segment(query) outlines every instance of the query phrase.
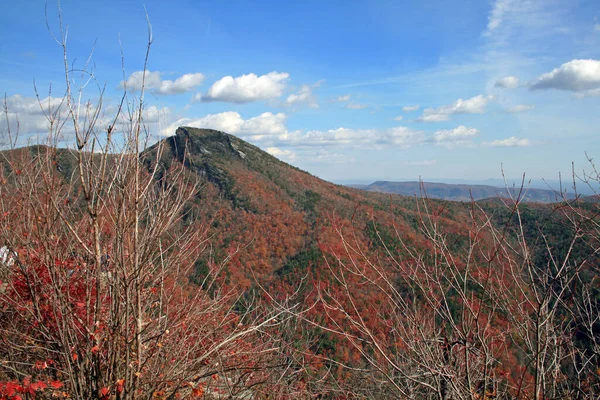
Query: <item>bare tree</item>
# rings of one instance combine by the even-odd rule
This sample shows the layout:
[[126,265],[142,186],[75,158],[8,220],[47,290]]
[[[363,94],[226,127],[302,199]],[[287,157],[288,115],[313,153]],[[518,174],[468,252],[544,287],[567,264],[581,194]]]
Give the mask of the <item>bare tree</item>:
[[[598,341],[600,304],[598,300],[599,204],[597,197],[569,199],[558,192],[559,202],[550,206],[522,205],[522,191],[515,196],[486,203],[472,202],[469,207],[454,205],[452,219],[446,216],[449,203],[427,199],[427,195],[416,199],[415,225],[418,235],[406,235],[406,226],[388,227],[373,220],[369,222],[378,251],[365,247],[365,239],[355,227],[331,219],[341,245],[328,248],[336,259],[325,258],[334,284],[319,286],[319,302],[327,319],[301,318],[332,333],[360,356],[351,363],[340,363],[338,357],[329,357],[329,362],[338,364],[369,383],[359,395],[370,397],[435,398],[441,399],[460,398],[590,398],[598,395]],[[585,181],[589,184],[597,184],[598,175],[591,173]]]
[[[0,395],[50,392],[76,398],[112,398],[123,399],[204,395],[253,397],[267,387],[282,391],[288,365],[280,356],[280,343],[268,333],[284,320],[280,314],[253,304],[242,313],[234,308],[239,295],[218,289],[216,279],[224,264],[209,263],[210,273],[200,287],[189,283],[196,260],[207,244],[207,226],[198,221],[182,223],[183,216],[194,211],[183,207],[201,190],[199,178],[185,168],[185,162],[161,165],[165,141],[148,148],[151,134],[145,121],[145,73],[139,93],[125,91],[111,117],[103,113],[104,90],[86,64],[79,71],[72,67],[67,54],[67,35],[59,12],[59,35],[53,36],[63,52],[66,93],[57,108],[43,109],[49,126],[46,145],[15,149],[17,132],[9,126],[6,139],[12,150],[4,153],[0,191],[1,239],[7,251],[19,253],[14,263],[4,256],[0,272]],[[59,149],[57,144],[64,135],[72,135],[75,149]],[[153,40],[150,22],[144,72]],[[96,100],[86,100],[86,90],[97,87]]]

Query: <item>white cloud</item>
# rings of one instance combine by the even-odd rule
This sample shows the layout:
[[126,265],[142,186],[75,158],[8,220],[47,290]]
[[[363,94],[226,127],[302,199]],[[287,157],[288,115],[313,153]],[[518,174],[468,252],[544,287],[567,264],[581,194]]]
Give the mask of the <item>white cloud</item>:
[[433,140],[438,143],[455,143],[453,144],[462,143],[471,139],[480,133],[476,128],[470,128],[462,125],[450,130],[439,130],[435,132],[433,136]]
[[425,139],[423,131],[417,131],[410,128],[404,127],[396,127],[385,131],[380,144],[392,144],[400,146],[402,148],[408,148],[414,145],[423,143]]
[[156,91],[156,93],[163,94],[178,94],[187,92],[192,90],[203,83],[206,77],[201,73],[189,73],[181,76],[174,81],[169,80],[165,80],[161,81],[160,85]]
[[407,148],[424,142],[425,139],[423,131],[418,131],[405,127],[397,127],[385,130],[369,129],[353,129],[341,127],[340,128],[332,129],[325,131],[314,130],[306,132],[296,131],[284,134],[277,137],[277,141],[278,145],[287,147],[292,146],[297,148],[310,147],[333,148],[372,149],[379,149],[383,146],[395,145],[401,148]]
[[509,107],[507,109],[508,112],[513,113],[523,112],[533,110],[535,107],[535,105],[529,104],[519,104],[521,105],[517,105]]
[[492,96],[487,96],[479,95],[466,100],[459,99],[450,105],[446,105],[436,108],[427,108],[423,110],[423,114],[416,120],[422,122],[434,122],[447,121],[451,115],[460,114],[481,114],[485,112],[485,107],[492,98]]
[[399,115],[400,116],[396,116],[395,118],[392,119],[396,121],[401,121],[403,118],[403,116]]
[[244,121],[236,132],[235,130],[234,133],[238,133],[242,135],[278,135],[285,134],[287,130],[285,123],[287,116],[283,113],[274,114],[270,112],[266,112]]
[[492,142],[483,142],[483,145],[493,147],[522,147],[531,145],[531,140],[524,138],[518,138],[513,136],[505,139],[490,141]]
[[418,105],[408,105],[410,106],[406,106],[402,107],[402,110],[405,112],[411,112],[419,110],[420,106]]
[[[18,121],[18,129],[20,137],[20,145],[27,145],[28,140],[44,139],[49,134],[50,124],[48,117],[55,118],[52,135],[57,135],[56,128],[60,129],[58,139],[68,144],[74,139],[74,132],[73,123],[69,120],[66,103],[63,98],[49,97],[39,100],[34,97],[27,97],[18,95],[7,96],[6,101],[8,112],[8,119],[12,134],[16,132]],[[143,111],[143,121],[148,132],[152,135],[159,131],[159,127],[169,119],[170,109],[159,107],[155,105],[147,105]],[[100,133],[105,132],[114,122],[117,110],[117,105],[111,104],[109,100],[105,100],[103,107],[95,122],[95,130]],[[95,112],[96,104],[89,102],[81,104],[80,111],[80,122],[82,124],[86,114]],[[122,112],[117,121],[114,133],[118,133],[129,128],[129,122]],[[0,134],[4,134],[8,129],[5,116],[0,121]]]
[[513,0],[497,0],[494,4],[490,13],[488,16],[488,21],[486,34],[488,35],[495,30],[499,28],[503,21],[506,15],[511,9],[517,1]]
[[353,102],[346,105],[345,108],[352,110],[357,110],[366,109],[368,106],[364,104],[354,103]]
[[600,88],[600,61],[591,59],[576,59],[563,64],[559,67],[549,72],[542,75],[531,85],[530,90],[555,89],[579,92],[593,89]]
[[[488,15],[488,23],[486,29],[483,34],[484,37],[489,38],[495,36],[494,41],[499,39],[509,45],[521,40],[533,30],[550,28],[552,30],[558,31],[564,28],[564,11],[561,7],[560,1],[515,0],[496,0],[493,5]],[[514,38],[513,43],[505,42],[508,37],[506,35],[513,37],[516,35],[520,35]],[[556,22],[556,18],[562,17],[560,26],[551,26]]]
[[377,132],[374,130],[358,130],[341,127],[336,129],[332,129],[325,131],[312,130],[305,133],[300,132],[296,132],[290,135],[288,139],[299,145],[317,146],[330,145],[338,145],[354,147],[365,147],[369,146],[377,140]]
[[170,109],[165,107],[165,108],[154,106],[156,105],[152,105],[144,108],[144,122],[147,123],[152,123],[150,124],[156,123],[163,122],[167,120],[170,113]]
[[[429,123],[440,122],[449,120],[449,116],[444,114],[439,114],[435,113],[427,114],[424,113],[423,115],[416,119],[416,121],[421,122],[425,122]],[[432,110],[434,109],[430,109],[428,110]]]
[[28,116],[33,115],[38,115],[42,116],[50,110],[56,110],[63,102],[63,97],[49,97],[39,100],[35,97],[26,97],[18,94],[11,96],[7,96],[6,100],[6,104],[9,112],[19,114],[23,114]]
[[266,112],[254,117],[244,120],[238,112],[230,111],[216,114],[210,114],[198,119],[182,118],[174,122],[162,131],[164,135],[173,135],[179,126],[186,126],[219,130],[228,133],[245,137],[249,137],[255,140],[262,140],[270,136],[287,134],[287,129],[285,125],[286,115],[282,113],[274,114],[270,112]]
[[340,164],[347,165],[356,162],[356,158],[349,155],[344,152],[340,152],[332,151],[328,149],[324,148],[312,148],[310,149],[305,149],[302,154],[302,159],[306,162],[312,163],[327,164]]
[[582,92],[575,93],[574,96],[575,98],[579,98],[579,99],[587,97],[595,97],[600,96],[600,88],[596,88],[598,89],[594,89]]
[[160,87],[161,77],[161,73],[158,71],[154,71],[154,72],[146,70],[144,75],[144,71],[138,71],[134,72],[128,77],[127,81],[121,81],[120,85],[123,89],[125,86],[128,90],[139,91],[142,89],[142,85],[149,89],[154,89]]
[[293,151],[285,149],[281,149],[277,147],[269,147],[265,149],[268,153],[280,159],[282,159],[288,161],[295,161],[296,157],[296,153]]
[[143,83],[148,90],[157,94],[168,95],[179,94],[191,91],[203,83],[205,78],[202,73],[188,73],[181,76],[174,80],[161,80],[161,72],[157,71],[148,71],[147,69],[144,77],[144,71],[137,71],[131,74],[127,80],[120,82],[120,86],[124,88],[126,86],[128,90],[140,91]]
[[302,85],[299,91],[295,93],[289,95],[286,100],[286,105],[295,105],[304,103],[305,104],[312,108],[319,108],[319,106],[315,96],[313,94],[313,89],[317,88],[321,85],[322,81],[320,81],[312,85]]
[[[6,97],[6,103],[8,114],[4,115],[0,119],[0,133],[4,134],[10,128],[12,135],[18,133],[23,135],[36,134],[47,134],[49,130],[49,122],[45,114],[51,115],[58,111],[61,106],[67,107],[63,103],[63,98],[52,97],[48,97],[39,101],[34,97],[26,97],[18,94]],[[6,116],[8,119],[8,126],[7,123]],[[72,125],[67,126],[69,129]]]
[[340,96],[335,99],[336,102],[346,102],[350,100],[351,96],[352,95],[348,94],[346,95]]
[[513,76],[506,76],[496,81],[496,82],[494,86],[496,87],[505,88],[514,88],[518,87],[519,83],[519,79],[517,77]]
[[282,95],[287,85],[289,74],[284,72],[280,73],[274,71],[260,77],[253,73],[248,74],[237,77],[227,76],[220,79],[211,86],[205,95],[198,93],[194,96],[194,100],[199,101],[219,101],[237,103],[244,103],[277,98]]

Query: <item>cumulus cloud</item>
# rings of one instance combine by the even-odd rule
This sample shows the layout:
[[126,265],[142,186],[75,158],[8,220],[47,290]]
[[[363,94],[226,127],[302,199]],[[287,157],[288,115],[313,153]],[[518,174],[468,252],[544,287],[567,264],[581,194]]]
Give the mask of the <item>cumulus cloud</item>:
[[[20,145],[26,145],[28,140],[44,139],[49,132],[50,126],[49,118],[55,118],[53,129],[53,135],[57,134],[56,129],[60,129],[59,139],[68,144],[74,139],[74,133],[73,124],[68,119],[66,104],[63,98],[55,97],[48,97],[39,100],[34,97],[27,97],[18,94],[6,97],[6,102],[8,114],[8,127],[6,118],[0,118],[0,133],[6,133],[10,126],[11,132],[15,133],[17,129],[20,136]],[[159,130],[159,126],[169,119],[170,109],[149,105],[143,109],[143,121],[150,135],[155,135]],[[106,100],[95,122],[95,127],[98,132],[106,132],[109,126],[113,124],[117,111],[117,105],[113,104]],[[129,121],[121,114],[113,131],[118,134],[129,127]],[[95,112],[96,104],[92,102],[82,103],[80,113],[82,121],[86,114]]]
[[138,71],[134,72],[128,77],[127,81],[121,81],[120,86],[129,90],[139,91],[142,89],[142,85],[149,89],[153,89],[160,86],[161,78],[161,73],[158,71],[147,71]]
[[40,115],[42,116],[60,107],[64,100],[62,97],[49,97],[39,100],[35,97],[26,97],[19,94],[6,97],[6,103],[8,111],[14,113],[28,115]]
[[[6,97],[6,103],[8,114],[0,119],[0,132],[5,133],[10,128],[11,132],[16,133],[18,128],[19,134],[29,135],[30,134],[48,134],[49,122],[45,115],[51,115],[58,111],[63,104],[63,98],[49,97],[39,100],[34,97],[27,97],[17,94],[15,95]],[[7,122],[6,117],[8,117],[8,125]]]
[[518,138],[513,136],[505,139],[490,141],[492,142],[483,142],[483,145],[493,147],[522,147],[531,145],[531,140],[524,138]]
[[184,118],[176,120],[162,131],[164,135],[173,135],[179,126],[186,126],[219,130],[228,133],[251,138],[255,140],[261,140],[269,136],[287,134],[287,129],[285,125],[286,115],[282,113],[274,114],[270,112],[266,112],[254,117],[245,120],[238,112],[230,111],[215,114],[210,114],[198,119]]
[[563,64],[548,73],[543,74],[533,82],[529,89],[534,90],[554,89],[577,92],[582,92],[588,90],[592,90],[600,87],[600,61],[591,59],[576,59]]
[[143,114],[143,119],[146,124],[150,123],[151,124],[163,122],[167,120],[170,114],[171,110],[167,107],[157,107],[156,105],[152,105],[145,108]]
[[436,131],[433,135],[433,141],[439,144],[450,145],[466,144],[471,142],[469,141],[479,134],[479,132],[476,128],[472,128],[461,125],[451,130],[442,130]]
[[205,80],[205,76],[201,73],[189,73],[181,76],[173,81],[171,80],[165,80],[161,81],[160,85],[156,91],[156,93],[161,94],[178,94],[187,92],[202,84]]
[[377,130],[358,130],[340,127],[335,129],[331,129],[326,131],[312,130],[305,133],[299,132],[295,132],[282,139],[289,141],[297,145],[314,146],[332,145],[337,146],[364,147],[370,147],[377,139]]
[[410,105],[402,107],[402,110],[405,112],[411,112],[419,110],[420,106],[418,105]]
[[126,81],[121,81],[120,86],[129,90],[140,91],[143,83],[146,88],[154,93],[164,95],[169,95],[185,93],[193,90],[204,82],[205,76],[201,73],[188,73],[181,76],[174,80],[162,80],[160,71],[146,71],[144,75],[144,71],[137,71],[131,74]]
[[296,157],[296,153],[295,152],[288,149],[283,149],[276,147],[269,147],[265,149],[268,153],[280,159],[288,161],[295,161]]
[[515,113],[529,111],[534,109],[535,107],[534,105],[530,104],[520,104],[518,105],[512,106],[507,108],[507,111],[511,113]]
[[[356,158],[348,155],[345,151],[328,147],[329,148],[315,147],[303,147],[301,148],[297,148],[297,151],[281,150],[281,157],[285,159],[288,156],[284,153],[290,152],[293,153],[291,161],[296,162],[299,158],[304,163],[333,164],[346,164],[355,162]],[[280,157],[277,154],[276,157]]]
[[452,104],[443,106],[436,108],[427,108],[423,110],[423,114],[416,120],[420,122],[437,122],[450,120],[449,119],[451,115],[460,114],[481,114],[485,112],[486,106],[493,96],[487,96],[479,95],[466,100],[459,99]]
[[321,85],[322,81],[320,81],[312,85],[302,85],[299,91],[295,93],[289,95],[286,100],[286,105],[292,105],[305,104],[312,108],[320,108],[316,98],[313,94],[313,89],[317,88]]
[[392,144],[400,146],[402,148],[408,148],[414,145],[423,143],[425,139],[424,133],[407,127],[396,127],[388,130],[384,133],[382,139],[381,144]]
[[287,85],[289,74],[284,72],[273,72],[259,76],[253,73],[242,75],[238,77],[226,76],[213,83],[205,95],[198,93],[194,96],[194,100],[199,101],[219,101],[237,103],[246,103],[256,101],[272,99],[280,97],[283,93]]
[[519,86],[519,80],[517,77],[513,76],[507,76],[502,78],[497,81],[496,82],[494,86],[496,87],[503,88],[515,88]]
[[401,148],[408,148],[414,145],[423,143],[425,139],[424,132],[415,130],[405,127],[397,127],[383,130],[371,129],[353,129],[341,127],[336,129],[324,130],[312,130],[307,132],[297,131],[291,132],[277,137],[278,143],[284,146],[293,146],[297,148],[311,147],[330,148],[375,149],[379,149],[383,146],[395,145]]

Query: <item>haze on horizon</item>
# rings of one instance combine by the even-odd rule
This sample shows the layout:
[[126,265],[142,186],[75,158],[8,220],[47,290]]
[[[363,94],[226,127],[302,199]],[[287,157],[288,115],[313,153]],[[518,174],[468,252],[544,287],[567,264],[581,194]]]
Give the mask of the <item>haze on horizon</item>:
[[[397,1],[305,2],[163,2],[145,1],[155,35],[147,70],[146,120],[155,139],[174,134],[178,125],[211,128],[234,134],[317,176],[334,181],[358,181],[436,179],[482,180],[501,177],[502,166],[506,176],[554,179],[570,175],[573,161],[578,173],[589,167],[585,156],[598,157],[600,126],[600,2],[588,0],[574,2],[566,0],[426,1],[408,6]],[[0,20],[0,92],[5,93],[11,122],[18,116],[23,139],[38,137],[47,129],[35,95],[33,79],[45,104],[58,102],[64,90],[61,49],[47,32],[43,1],[26,0],[4,4]],[[140,86],[147,36],[143,2],[77,2],[70,0],[61,2],[64,22],[69,26],[69,54],[77,60],[73,68],[82,68],[93,47],[93,74],[99,85],[106,85],[106,114],[113,110],[124,85],[130,90]],[[56,3],[47,5],[51,31],[58,32]],[[89,86],[87,94],[93,103],[98,92]],[[125,58],[125,76],[121,68],[120,40]],[[0,123],[0,132],[6,128],[4,118]]]

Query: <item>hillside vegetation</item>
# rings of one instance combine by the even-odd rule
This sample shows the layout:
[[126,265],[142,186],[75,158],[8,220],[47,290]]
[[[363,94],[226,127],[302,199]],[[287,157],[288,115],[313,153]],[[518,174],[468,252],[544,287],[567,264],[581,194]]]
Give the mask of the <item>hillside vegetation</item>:
[[522,204],[520,199],[460,203],[371,192],[331,184],[289,165],[237,137],[219,131],[180,127],[175,134],[140,152],[84,152],[40,146],[2,152],[2,240],[11,254],[2,258],[0,302],[1,350],[0,393],[9,399],[23,392],[43,398],[60,395],[77,398],[193,397],[290,398],[583,398],[600,393],[600,348],[599,233],[598,202],[565,199],[553,205]]

